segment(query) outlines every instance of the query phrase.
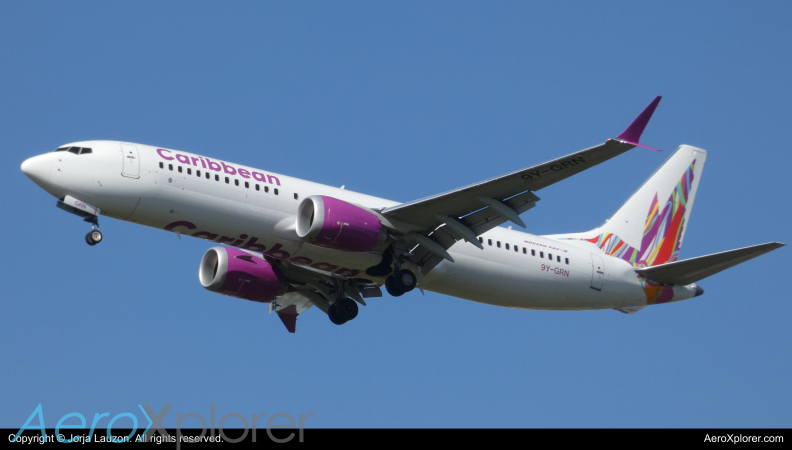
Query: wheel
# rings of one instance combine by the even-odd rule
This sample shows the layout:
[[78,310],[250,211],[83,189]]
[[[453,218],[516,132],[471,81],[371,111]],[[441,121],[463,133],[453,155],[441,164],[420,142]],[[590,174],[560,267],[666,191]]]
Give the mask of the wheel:
[[87,235],[86,233],[85,239],[88,244],[89,245],[94,246],[92,245],[96,245],[97,242],[94,241],[91,236],[92,233],[90,231]]
[[415,288],[417,280],[415,276],[412,271],[406,269],[402,269],[397,272],[394,276],[393,285],[399,290],[405,293],[412,291]]
[[335,303],[329,307],[328,313],[328,317],[329,317],[331,322],[337,325],[341,325],[345,323],[347,321],[340,318],[337,313],[336,307]]
[[395,286],[393,275],[386,278],[385,286],[387,291],[391,296],[398,297],[406,293]]
[[91,238],[92,241],[96,244],[100,243],[102,241],[103,237],[102,233],[98,230],[92,230],[89,234]]
[[335,309],[336,316],[341,318],[345,321],[353,320],[358,314],[358,307],[357,303],[353,300],[349,298],[343,298],[335,304],[336,308]]

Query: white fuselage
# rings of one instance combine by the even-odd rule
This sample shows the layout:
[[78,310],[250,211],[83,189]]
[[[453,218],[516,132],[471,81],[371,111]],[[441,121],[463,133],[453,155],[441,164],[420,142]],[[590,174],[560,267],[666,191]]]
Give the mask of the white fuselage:
[[[78,155],[67,152],[54,152],[38,156],[41,175],[33,180],[58,199],[68,195],[99,207],[102,215],[224,244],[261,251],[296,264],[351,277],[371,278],[364,272],[381,261],[381,254],[344,252],[315,246],[299,241],[294,232],[295,217],[300,200],[311,195],[325,195],[377,210],[399,203],[387,200],[184,152],[137,144],[123,144],[136,149],[137,155],[122,153],[122,143],[111,141],[90,141],[73,144],[92,148],[92,154]],[[562,241],[497,227],[482,235],[484,251],[462,240],[448,249],[455,262],[443,261],[420,281],[418,287],[435,292],[493,305],[531,309],[576,310],[646,306],[647,298],[632,266],[625,261],[605,254],[595,246],[584,241]],[[691,298],[694,293],[685,287],[674,288],[681,290],[675,299]],[[49,173],[44,175],[45,159],[49,160]]]

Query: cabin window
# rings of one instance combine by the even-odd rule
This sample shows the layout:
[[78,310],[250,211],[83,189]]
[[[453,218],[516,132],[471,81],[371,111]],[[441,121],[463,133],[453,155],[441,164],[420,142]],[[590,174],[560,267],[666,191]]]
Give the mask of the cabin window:
[[218,176],[216,173],[215,178],[215,180],[219,182],[220,180],[219,174]]
[[210,179],[210,173],[206,172],[205,175],[206,179]]
[[260,189],[260,187],[257,183],[255,186],[255,190],[259,191]]
[[294,193],[294,199],[297,200],[298,198],[298,193]]
[[553,255],[549,253],[548,254],[548,259],[552,261],[553,259]]
[[497,241],[496,244],[498,248],[501,248],[501,242],[499,241]]
[[80,147],[71,147],[67,150],[70,152],[79,155],[80,151]]
[[561,260],[560,256],[557,256],[557,262],[560,263],[561,261]]
[[527,250],[524,246],[522,249],[523,254],[527,254]]
[[544,252],[540,252],[540,258],[544,258]]
[[478,239],[481,244],[483,244],[483,238],[479,237]]
[[532,256],[536,256],[535,250],[533,249],[532,248],[531,253]]
[[508,243],[505,244],[505,249],[508,250],[510,249],[508,248],[510,248]]
[[238,186],[239,186],[239,180],[237,179],[233,180],[235,181],[235,185]]
[[226,184],[230,184],[230,180],[229,177],[225,177],[225,182]]
[[490,239],[488,239],[488,245],[491,246],[492,246],[492,240]]
[[179,173],[182,173],[183,169],[182,171],[182,166],[178,166],[178,168],[177,168]]
[[514,247],[514,251],[517,252],[519,252],[519,247],[515,245]]
[[81,155],[85,154],[89,154],[92,153],[92,149],[90,148],[82,148],[80,154]]
[[276,188],[274,188],[273,193],[274,191],[274,195],[278,195],[279,194],[279,190]]
[[171,164],[169,164],[168,167],[170,171],[173,171],[173,165]]
[[565,258],[565,261],[566,265],[569,265],[569,258]]
[[187,170],[187,174],[190,175],[192,174],[191,168],[188,168]]
[[245,188],[249,188],[249,182],[246,181],[244,184],[245,186]]
[[264,192],[267,193],[269,192],[269,187],[267,186],[264,187]]
[[164,164],[163,162],[159,162],[159,165],[160,169],[164,169]]

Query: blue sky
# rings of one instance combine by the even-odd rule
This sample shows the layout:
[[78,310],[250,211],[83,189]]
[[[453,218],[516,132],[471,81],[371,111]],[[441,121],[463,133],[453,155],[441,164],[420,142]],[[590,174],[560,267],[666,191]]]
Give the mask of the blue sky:
[[790,300],[784,273],[790,250],[786,247],[701,282],[707,294],[694,300],[648,308],[630,317],[617,312],[538,312],[498,308],[431,293],[373,300],[350,324],[335,327],[319,310],[305,313],[292,336],[263,305],[213,294],[200,286],[196,270],[207,243],[110,219],[102,221],[105,242],[95,248],[85,245],[86,224],[54,207],[56,201],[20,173],[21,161],[73,141],[95,139],[123,140],[184,150],[400,201],[409,201],[555,158],[615,137],[657,95],[665,96],[641,141],[666,152],[638,149],[540,192],[541,203],[523,217],[529,232],[540,234],[586,231],[606,220],[680,143],[710,151],[681,255],[686,258],[769,241],[790,242],[790,49],[789,2],[665,2],[661,5],[629,2],[137,2],[2,2],[0,37],[0,135],[4,140],[0,182],[6,205],[1,223],[6,257],[0,258],[4,320],[0,332],[0,427],[20,427],[40,402],[49,427],[66,413],[138,412],[138,404],[174,405],[164,424],[175,425],[175,412],[207,414],[214,401],[218,417],[227,413],[314,413],[306,425],[329,427],[786,427],[792,423]]

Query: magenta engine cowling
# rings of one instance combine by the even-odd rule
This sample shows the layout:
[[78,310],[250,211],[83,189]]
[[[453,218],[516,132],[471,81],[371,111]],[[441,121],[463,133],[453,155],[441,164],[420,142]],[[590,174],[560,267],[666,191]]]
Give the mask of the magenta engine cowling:
[[213,247],[205,253],[200,264],[199,273],[199,278],[203,287],[211,291],[234,297],[260,302],[269,302],[286,292],[287,284],[282,275],[267,261],[250,253],[238,249],[225,247]]
[[299,207],[296,222],[296,233],[302,240],[317,246],[346,251],[357,252],[365,252],[373,250],[385,241],[387,232],[376,214],[363,208],[332,197],[324,196],[309,196],[303,200]]

